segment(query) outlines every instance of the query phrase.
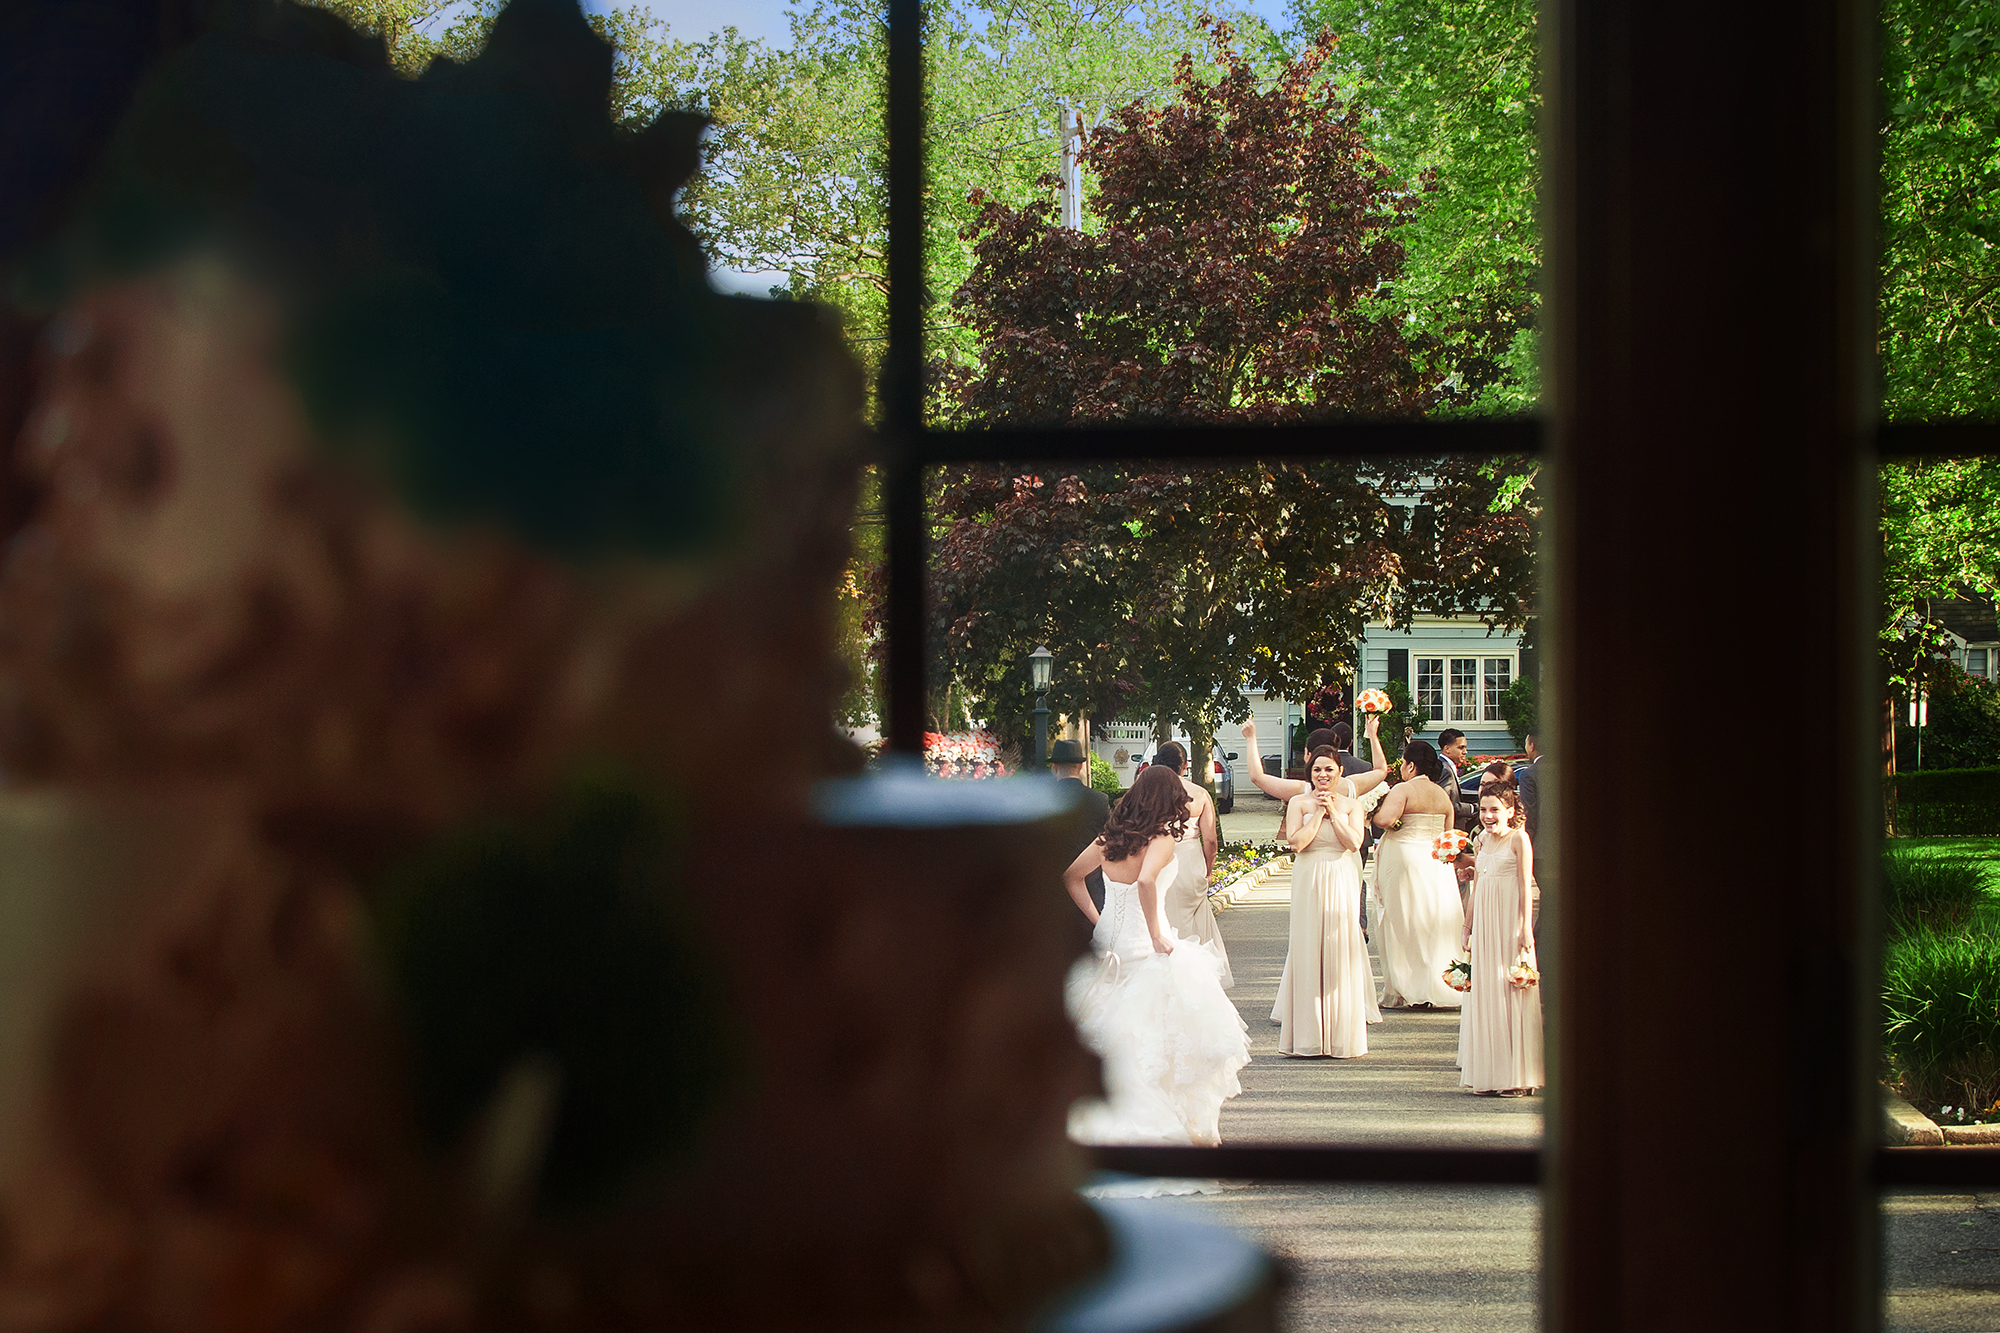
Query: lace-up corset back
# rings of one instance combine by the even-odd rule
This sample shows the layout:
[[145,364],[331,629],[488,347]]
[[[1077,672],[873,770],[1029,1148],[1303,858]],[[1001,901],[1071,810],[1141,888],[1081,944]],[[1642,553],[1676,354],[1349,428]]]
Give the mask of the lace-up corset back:
[[[1127,962],[1140,960],[1153,955],[1151,938],[1139,900],[1137,883],[1122,883],[1107,876],[1105,880],[1106,893],[1104,906],[1093,934],[1093,949],[1100,954],[1115,954]],[[1162,905],[1176,877],[1177,865],[1170,861],[1161,871],[1156,884]]]

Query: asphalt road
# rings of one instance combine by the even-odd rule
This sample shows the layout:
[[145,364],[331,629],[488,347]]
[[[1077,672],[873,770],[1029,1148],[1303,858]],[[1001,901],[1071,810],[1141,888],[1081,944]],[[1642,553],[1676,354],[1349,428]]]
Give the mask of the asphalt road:
[[[1256,1237],[1288,1270],[1285,1317],[1292,1329],[1527,1333],[1538,1325],[1539,1191],[1523,1187],[1247,1184],[1217,1194],[1150,1199],[1143,1205],[1234,1228]],[[1225,1143],[1259,1142],[1487,1146],[1528,1145],[1541,1140],[1542,1099],[1476,1098],[1456,1082],[1457,1014],[1390,1011],[1370,1032],[1369,1054],[1354,1060],[1293,1060],[1276,1054],[1277,1026],[1268,1020],[1288,936],[1289,876],[1279,876],[1219,919],[1237,983],[1231,995],[1250,1029],[1253,1061],[1242,1073],[1243,1094],[1225,1105],[1220,1124]],[[1885,1197],[1883,1217],[1885,1328],[1895,1333],[1995,1333],[2000,1330],[2000,1194],[1903,1193]],[[1241,801],[1228,822],[1259,813]]]

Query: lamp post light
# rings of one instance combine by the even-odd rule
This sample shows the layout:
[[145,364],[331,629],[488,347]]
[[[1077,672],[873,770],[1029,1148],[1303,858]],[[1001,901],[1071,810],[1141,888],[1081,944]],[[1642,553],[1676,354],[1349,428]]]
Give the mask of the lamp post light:
[[1039,645],[1029,656],[1032,689],[1035,697],[1034,718],[1034,764],[1037,772],[1046,769],[1047,747],[1047,711],[1045,699],[1052,677],[1053,655],[1045,645]]
[[1909,701],[1909,725],[1916,731],[1917,755],[1917,767],[1921,769],[1921,761],[1923,730],[1928,724],[1928,693],[1927,684],[1921,684],[1914,688]]

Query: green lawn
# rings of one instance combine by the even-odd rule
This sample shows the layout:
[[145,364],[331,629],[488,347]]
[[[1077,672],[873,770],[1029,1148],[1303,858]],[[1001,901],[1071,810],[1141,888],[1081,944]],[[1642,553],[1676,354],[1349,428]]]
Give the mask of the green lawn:
[[2000,893],[2000,836],[1979,836],[1975,837],[1909,837],[1887,839],[1884,844],[1885,850],[1894,854],[1931,860],[1977,862],[1986,867],[1989,886],[1994,892]]
[[1973,864],[1984,870],[1986,901],[1976,913],[1976,919],[1987,932],[2000,934],[2000,836],[1938,836],[1934,837],[1908,837],[1885,839],[1884,850],[1890,854],[1911,859],[1940,863]]

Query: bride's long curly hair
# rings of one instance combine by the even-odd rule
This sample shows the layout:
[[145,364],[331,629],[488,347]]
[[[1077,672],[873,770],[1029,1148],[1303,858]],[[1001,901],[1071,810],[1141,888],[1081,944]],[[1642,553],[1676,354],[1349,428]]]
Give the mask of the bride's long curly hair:
[[1177,839],[1184,833],[1189,817],[1190,798],[1179,776],[1165,766],[1155,765],[1144,770],[1114,808],[1101,835],[1107,861],[1119,861],[1138,853],[1155,837],[1163,833]]

